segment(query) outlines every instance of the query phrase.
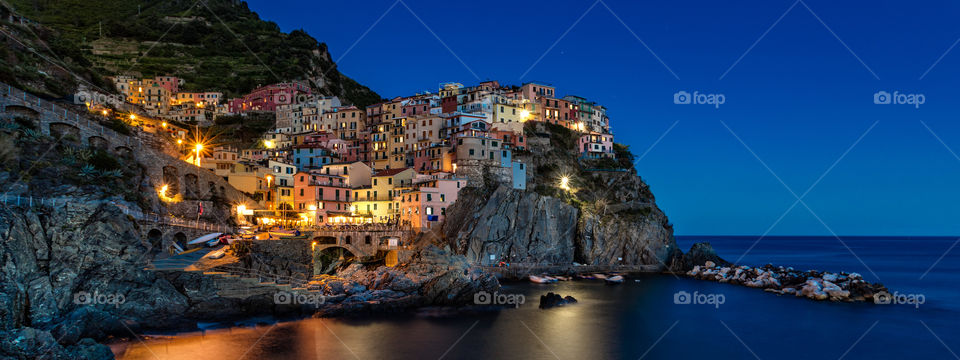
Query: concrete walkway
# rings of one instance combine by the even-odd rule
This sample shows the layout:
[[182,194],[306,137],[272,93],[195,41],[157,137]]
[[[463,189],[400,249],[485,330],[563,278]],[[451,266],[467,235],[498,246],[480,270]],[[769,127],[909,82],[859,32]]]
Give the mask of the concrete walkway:
[[215,247],[208,248],[203,248],[189,253],[177,255],[167,258],[153,261],[151,265],[146,268],[149,270],[177,270],[184,271],[189,267],[199,262],[207,254],[218,249]]

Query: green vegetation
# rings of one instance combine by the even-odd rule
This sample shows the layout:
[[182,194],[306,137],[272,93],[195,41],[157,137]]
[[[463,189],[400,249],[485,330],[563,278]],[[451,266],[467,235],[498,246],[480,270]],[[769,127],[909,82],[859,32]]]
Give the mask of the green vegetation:
[[626,169],[630,169],[634,167],[635,156],[630,150],[628,145],[617,143],[613,143],[613,150],[616,158],[620,165],[620,168]]
[[[107,89],[102,77],[121,73],[152,77],[160,75],[172,75],[185,79],[184,90],[222,91],[226,97],[236,97],[259,86],[284,81],[322,79],[323,87],[311,84],[321,95],[335,95],[358,106],[365,106],[381,100],[378,94],[339,73],[328,52],[326,44],[321,43],[302,30],[283,33],[276,23],[262,20],[242,2],[227,0],[190,1],[102,0],[11,0],[16,11],[53,29],[36,35],[45,43],[31,47],[47,52],[46,56],[73,64],[72,71],[97,72],[88,79]],[[37,58],[21,60],[15,68],[0,62],[0,80],[11,82],[31,74],[30,65],[44,62]],[[54,82],[46,91],[50,93],[65,86]],[[23,36],[33,35],[33,31],[25,29]],[[20,82],[36,82],[38,78]]]
[[249,148],[254,146],[262,135],[273,128],[275,121],[274,116],[270,113],[262,113],[253,112],[243,115],[239,115],[221,116],[216,119],[214,125],[207,130],[216,135],[215,142],[219,145],[230,145],[242,148]]

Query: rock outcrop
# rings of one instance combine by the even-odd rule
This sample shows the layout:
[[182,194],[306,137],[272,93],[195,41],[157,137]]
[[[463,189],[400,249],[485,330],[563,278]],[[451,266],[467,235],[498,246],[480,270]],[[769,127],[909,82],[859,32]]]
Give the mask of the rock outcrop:
[[567,295],[569,296],[564,297],[558,294],[552,292],[548,293],[540,297],[539,308],[542,309],[548,309],[554,307],[577,303],[577,301],[574,297]]
[[783,295],[793,295],[814,300],[827,300],[839,302],[875,302],[875,296],[888,295],[887,290],[882,284],[865,281],[860,274],[843,272],[835,273],[812,270],[800,271],[791,267],[775,266],[770,264],[759,267],[732,264],[719,257],[708,243],[698,243],[693,245],[690,252],[683,255],[683,265],[704,261],[691,267],[684,275],[699,279],[734,284],[763,289],[767,292]]
[[574,243],[578,233],[578,210],[558,199],[500,186],[488,198],[475,189],[464,190],[460,200],[448,210],[448,223],[445,229],[447,238],[459,240],[455,245],[458,253],[464,254],[470,261],[479,262],[493,255],[497,261],[505,261],[515,263],[539,263],[568,264],[574,261]]
[[[563,127],[539,122],[527,122],[525,132],[528,136],[527,149],[518,152],[516,158],[527,165],[527,190],[517,190],[506,184],[497,185],[495,181],[472,182],[460,192],[457,202],[447,209],[443,233],[447,243],[470,260],[485,265],[492,265],[501,262],[544,265],[570,265],[574,263],[593,265],[653,265],[665,270],[681,255],[673,237],[673,229],[666,216],[657,206],[648,185],[637,175],[626,151],[619,163],[611,159],[595,160],[579,159],[575,144],[579,135]],[[564,190],[557,184],[562,177],[567,179],[568,187]],[[497,176],[473,176],[488,179]]]
[[371,270],[364,269],[360,264],[354,264],[339,273],[337,277],[328,277],[320,281],[324,295],[328,297],[325,305],[319,309],[315,316],[333,316],[366,312],[380,312],[422,306],[466,305],[472,303],[476,294],[482,292],[494,293],[501,288],[495,277],[472,265],[464,256],[431,246],[420,251],[407,263],[394,268],[381,267]]
[[722,266],[730,266],[729,262],[721,258],[712,247],[709,242],[700,242],[694,244],[688,252],[683,254],[681,260],[676,264],[677,266],[676,270],[684,272],[691,270],[696,266],[710,262]]

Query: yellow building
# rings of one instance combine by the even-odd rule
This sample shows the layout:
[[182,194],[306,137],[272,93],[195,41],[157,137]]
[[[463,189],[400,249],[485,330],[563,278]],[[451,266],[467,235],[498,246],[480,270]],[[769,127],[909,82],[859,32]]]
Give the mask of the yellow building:
[[374,222],[384,222],[396,220],[399,213],[399,203],[395,199],[399,194],[400,189],[410,187],[416,174],[415,170],[408,168],[402,168],[377,171],[372,177],[370,186],[365,186],[354,190],[354,200],[350,207],[353,213],[360,216],[370,216]]
[[228,183],[235,188],[241,191],[252,195],[262,206],[266,207],[274,201],[275,195],[269,190],[273,185],[272,169],[253,164],[238,162],[227,176]]

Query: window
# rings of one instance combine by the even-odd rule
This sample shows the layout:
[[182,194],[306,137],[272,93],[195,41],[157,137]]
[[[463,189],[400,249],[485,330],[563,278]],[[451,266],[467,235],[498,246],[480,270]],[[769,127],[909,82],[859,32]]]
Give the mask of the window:
[[426,200],[428,201],[432,201],[432,194],[426,194]]
[[393,184],[392,179],[393,178],[388,178],[388,185],[392,185]]
[[473,156],[475,154],[475,150],[473,149],[469,149],[469,155]]
[[426,207],[425,210],[425,214],[428,215],[433,215],[433,208],[431,207]]

